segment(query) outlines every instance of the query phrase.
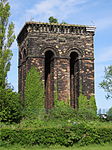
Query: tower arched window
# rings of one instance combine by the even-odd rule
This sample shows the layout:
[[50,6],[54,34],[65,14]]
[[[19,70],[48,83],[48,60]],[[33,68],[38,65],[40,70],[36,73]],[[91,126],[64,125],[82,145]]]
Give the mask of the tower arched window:
[[24,49],[23,52],[23,58],[26,58],[27,54],[26,49]]
[[79,59],[78,58],[79,56],[77,52],[71,52],[70,55],[70,103],[73,108],[77,108],[78,107],[78,103],[79,89]]
[[53,91],[54,87],[54,53],[50,50],[49,50],[45,52],[45,106],[47,110],[53,107],[54,101],[54,89]]

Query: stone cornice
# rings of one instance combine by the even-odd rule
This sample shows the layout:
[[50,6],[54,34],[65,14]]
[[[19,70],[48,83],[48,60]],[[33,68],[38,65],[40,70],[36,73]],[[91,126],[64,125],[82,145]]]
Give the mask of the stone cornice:
[[96,28],[95,26],[80,25],[70,24],[63,24],[49,23],[33,22],[26,22],[22,29],[21,30],[17,38],[18,44],[21,40],[22,35],[24,37],[30,32],[37,32],[41,33],[39,32],[43,33],[41,32],[45,33],[43,32],[50,33],[48,32],[53,33],[61,33],[70,34],[68,33],[73,34],[82,34],[87,32],[91,32],[94,33]]

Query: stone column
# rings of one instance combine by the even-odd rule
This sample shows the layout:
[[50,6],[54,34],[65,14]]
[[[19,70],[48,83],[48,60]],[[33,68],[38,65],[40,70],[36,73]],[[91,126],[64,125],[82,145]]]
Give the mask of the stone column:
[[69,63],[69,59],[59,58],[61,59],[57,59],[57,64],[58,62],[57,67],[58,68],[57,72],[58,70],[57,75],[57,80],[58,84],[57,82],[58,88],[58,94],[59,100],[63,100],[67,102],[68,101],[70,100],[70,74]]

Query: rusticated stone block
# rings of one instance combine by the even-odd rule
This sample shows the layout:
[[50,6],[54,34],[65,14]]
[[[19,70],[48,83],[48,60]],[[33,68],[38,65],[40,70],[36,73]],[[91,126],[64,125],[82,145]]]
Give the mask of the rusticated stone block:
[[71,25],[67,24],[63,25],[57,24],[42,23],[34,22],[27,22],[24,26],[19,34],[17,39],[19,48],[19,67],[18,71],[19,77],[19,91],[23,99],[24,97],[25,81],[28,70],[33,66],[35,66],[41,74],[45,89],[45,106],[47,110],[53,107],[56,92],[59,100],[69,101],[73,108],[78,108],[78,97],[80,93],[80,90],[82,90],[83,94],[89,97],[89,96],[94,94],[94,47],[93,38],[95,30],[95,27],[90,26],[78,25]]

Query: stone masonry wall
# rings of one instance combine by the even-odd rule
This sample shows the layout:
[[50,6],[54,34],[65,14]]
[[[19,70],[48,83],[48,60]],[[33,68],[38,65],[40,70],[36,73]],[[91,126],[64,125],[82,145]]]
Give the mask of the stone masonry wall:
[[20,33],[17,40],[18,40],[19,50],[19,91],[21,94],[23,98],[24,96],[24,90],[25,84],[26,74],[31,67],[32,66],[36,66],[37,68],[41,73],[43,82],[45,82],[45,53],[48,51],[52,51],[54,54],[54,86],[53,90],[57,90],[58,95],[58,99],[61,100],[70,101],[70,56],[71,52],[74,52],[78,54],[78,58],[77,58],[79,71],[77,76],[75,76],[75,81],[78,82],[76,88],[77,86],[76,92],[78,93],[76,97],[78,97],[80,89],[80,84],[83,94],[88,96],[88,97],[94,94],[94,43],[93,39],[95,27],[86,26],[70,25],[47,24],[41,23],[28,22],[23,28]]

